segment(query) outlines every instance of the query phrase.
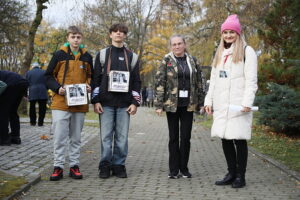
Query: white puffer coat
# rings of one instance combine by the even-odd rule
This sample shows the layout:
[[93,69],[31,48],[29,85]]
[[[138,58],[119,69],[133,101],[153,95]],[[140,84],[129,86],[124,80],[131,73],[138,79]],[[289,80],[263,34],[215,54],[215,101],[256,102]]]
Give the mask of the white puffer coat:
[[[257,55],[251,46],[247,46],[245,50],[245,62],[233,63],[232,60],[232,51],[234,47],[233,44],[230,49],[225,49],[222,54],[222,62],[216,67],[212,67],[209,90],[206,96],[204,105],[211,105],[213,108],[213,123],[211,131],[211,137],[218,137],[226,139],[244,139],[248,140],[251,139],[252,112],[242,112],[229,110],[229,105],[239,105],[247,107],[251,107],[253,104],[257,87]],[[221,71],[225,71],[227,77],[221,77],[223,72]],[[227,56],[229,55],[225,63],[224,62]]]

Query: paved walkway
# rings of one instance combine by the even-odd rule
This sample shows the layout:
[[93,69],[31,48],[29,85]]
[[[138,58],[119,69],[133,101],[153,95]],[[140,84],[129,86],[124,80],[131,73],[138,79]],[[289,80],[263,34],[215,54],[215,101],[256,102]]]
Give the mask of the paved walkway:
[[[233,189],[229,186],[215,186],[214,182],[226,173],[225,161],[219,139],[210,139],[209,133],[196,124],[193,128],[191,151],[189,167],[193,175],[192,179],[168,179],[168,139],[166,117],[156,117],[153,111],[146,108],[140,108],[137,115],[132,117],[129,138],[129,156],[127,160],[128,179],[121,179],[114,177],[104,180],[98,178],[99,146],[98,129],[86,127],[83,134],[87,142],[82,149],[81,158],[81,170],[84,176],[84,180],[74,180],[68,177],[66,170],[64,179],[58,182],[48,182],[49,175],[52,171],[52,146],[51,141],[42,141],[37,139],[42,130],[37,127],[33,128],[26,124],[22,125],[22,138],[24,142],[21,146],[1,147],[0,162],[4,162],[4,158],[9,160],[6,165],[23,160],[22,163],[31,162],[39,169],[31,168],[37,172],[42,171],[42,181],[30,189],[22,198],[35,200],[60,199],[149,199],[182,199],[186,200],[193,199],[209,200],[224,199],[281,199],[300,199],[300,184],[277,168],[249,153],[248,170],[246,175],[247,187],[240,189]],[[34,156],[40,157],[44,164],[35,165]],[[11,157],[5,157],[9,152],[3,153],[7,147],[11,152],[18,151],[18,153],[10,153]],[[47,126],[43,130],[48,131],[51,127]],[[19,159],[13,159],[16,155]],[[14,166],[9,170],[15,170]],[[19,165],[12,165],[20,168]],[[38,134],[36,138],[33,134]]]

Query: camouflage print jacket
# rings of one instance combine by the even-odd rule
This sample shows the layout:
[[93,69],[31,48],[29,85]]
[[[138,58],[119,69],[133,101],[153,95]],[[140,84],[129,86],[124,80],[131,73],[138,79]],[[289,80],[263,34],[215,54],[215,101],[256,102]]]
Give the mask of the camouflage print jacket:
[[[156,109],[163,109],[167,112],[176,112],[177,108],[178,96],[178,65],[173,53],[166,54],[156,74],[155,95],[155,105]],[[190,82],[191,87],[190,92],[190,101],[188,106],[187,111],[195,111],[198,105],[202,106],[204,101],[205,93],[205,80],[200,66],[195,58],[190,55],[186,53],[187,61],[191,74]]]

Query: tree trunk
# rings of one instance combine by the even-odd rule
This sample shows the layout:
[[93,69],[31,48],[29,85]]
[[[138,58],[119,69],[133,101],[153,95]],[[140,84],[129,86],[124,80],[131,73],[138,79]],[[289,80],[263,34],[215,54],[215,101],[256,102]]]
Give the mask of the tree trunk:
[[[49,1],[47,0],[36,0],[37,8],[36,14],[31,26],[29,30],[28,38],[26,42],[26,52],[22,62],[21,69],[20,71],[21,75],[25,75],[25,73],[29,70],[34,54],[34,41],[37,30],[41,22],[43,17],[42,15],[42,11],[45,9],[47,9],[47,6],[43,5],[45,3]],[[27,114],[27,102],[23,101],[20,106],[20,110],[22,114]]]

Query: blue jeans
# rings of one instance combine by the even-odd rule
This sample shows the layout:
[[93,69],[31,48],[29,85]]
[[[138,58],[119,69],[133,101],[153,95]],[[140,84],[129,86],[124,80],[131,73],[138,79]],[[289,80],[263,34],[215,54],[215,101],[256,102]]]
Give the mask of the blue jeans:
[[101,159],[99,165],[99,169],[103,166],[118,165],[125,165],[125,161],[127,157],[128,153],[128,136],[130,117],[127,111],[127,107],[125,108],[119,108],[104,106],[103,109],[104,113],[100,114],[100,128],[101,150]]

